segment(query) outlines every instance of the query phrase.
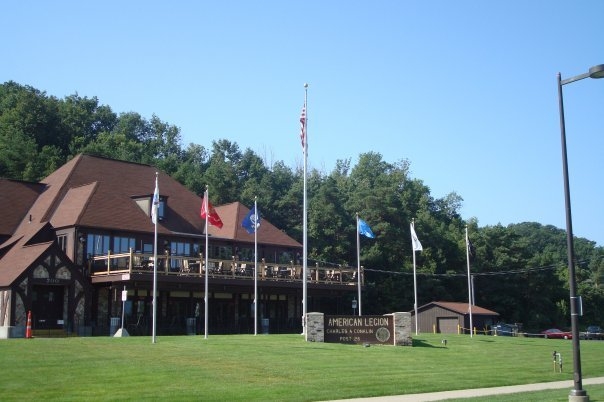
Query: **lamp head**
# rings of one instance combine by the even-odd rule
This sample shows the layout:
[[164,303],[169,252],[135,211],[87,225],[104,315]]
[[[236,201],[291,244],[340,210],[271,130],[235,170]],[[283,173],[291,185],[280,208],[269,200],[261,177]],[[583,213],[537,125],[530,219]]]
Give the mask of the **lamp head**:
[[592,67],[589,70],[589,77],[592,78],[604,78],[604,64],[600,64]]

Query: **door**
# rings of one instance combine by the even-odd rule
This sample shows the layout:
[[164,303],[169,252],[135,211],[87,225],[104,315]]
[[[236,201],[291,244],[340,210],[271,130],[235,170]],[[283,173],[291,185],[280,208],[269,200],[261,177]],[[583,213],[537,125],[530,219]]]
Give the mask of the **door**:
[[441,333],[445,333],[454,334],[458,332],[458,317],[437,317],[437,332]]
[[32,308],[33,320],[32,324],[35,329],[50,329],[63,328],[63,315],[64,293],[64,286],[35,285],[33,288],[33,299]]

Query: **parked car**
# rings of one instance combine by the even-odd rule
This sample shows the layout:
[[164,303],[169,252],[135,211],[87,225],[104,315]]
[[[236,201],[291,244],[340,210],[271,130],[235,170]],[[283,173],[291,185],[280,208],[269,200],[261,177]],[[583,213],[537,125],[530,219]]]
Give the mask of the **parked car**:
[[516,336],[517,332],[517,326],[515,325],[503,323],[499,323],[491,327],[492,334],[495,336]]
[[592,325],[591,325],[587,327],[587,328],[584,335],[586,340],[587,339],[604,339],[604,334],[602,329],[600,326]]
[[566,332],[556,328],[553,328],[542,331],[541,330],[541,334],[546,338],[559,339],[572,339],[572,333],[570,332]]

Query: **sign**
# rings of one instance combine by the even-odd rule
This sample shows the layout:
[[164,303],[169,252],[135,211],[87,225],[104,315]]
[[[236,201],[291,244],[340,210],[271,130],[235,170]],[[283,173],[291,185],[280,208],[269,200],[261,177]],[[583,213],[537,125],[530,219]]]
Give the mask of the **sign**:
[[32,278],[32,283],[34,284],[55,285],[69,285],[71,281],[69,279],[55,278]]
[[394,324],[392,316],[332,316],[324,315],[324,341],[332,343],[340,343],[361,344],[365,343],[372,344],[394,344]]

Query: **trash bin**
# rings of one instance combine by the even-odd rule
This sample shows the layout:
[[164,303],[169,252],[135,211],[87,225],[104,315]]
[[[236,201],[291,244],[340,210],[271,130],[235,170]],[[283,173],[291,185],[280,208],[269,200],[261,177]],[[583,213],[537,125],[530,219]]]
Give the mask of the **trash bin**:
[[186,319],[186,330],[187,335],[195,335],[196,333],[196,318],[194,317],[190,317]]
[[261,322],[262,332],[264,334],[269,334],[269,319],[267,318],[263,318],[262,320],[261,318]]
[[110,321],[109,336],[113,336],[117,331],[120,327],[120,317],[110,317]]

